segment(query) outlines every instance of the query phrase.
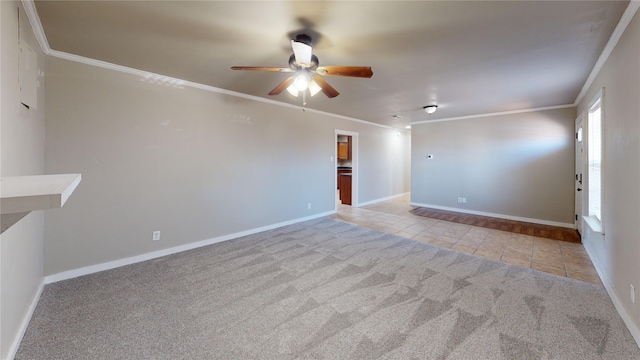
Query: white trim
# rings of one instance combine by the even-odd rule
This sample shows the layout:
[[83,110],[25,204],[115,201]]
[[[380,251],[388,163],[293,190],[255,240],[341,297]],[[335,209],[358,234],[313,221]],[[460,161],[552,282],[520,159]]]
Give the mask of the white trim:
[[[322,111],[309,108],[305,108],[306,111],[333,117],[345,120],[364,124],[368,125],[377,126],[382,128],[389,129],[396,131],[401,131],[406,133],[410,133],[410,130],[402,128],[397,128],[381,124],[368,121],[350,117],[332,113]],[[281,103],[281,104],[289,105],[285,103]],[[302,109],[301,107],[297,107],[298,109]]]
[[604,277],[605,272],[600,263],[597,261],[597,257],[592,254],[593,251],[588,243],[584,243],[584,247],[597,273],[618,313],[624,322],[639,347],[640,347],[640,329],[634,322],[632,317],[625,309],[617,295],[612,284],[611,285],[605,276]]
[[355,136],[359,136],[359,132],[350,131],[346,130],[334,129],[335,136],[336,135],[340,135]]
[[[585,118],[585,112],[583,111],[576,117],[574,126],[576,137],[574,140],[575,158],[574,169],[575,176],[574,181],[574,211],[576,216],[574,221],[575,227],[582,236],[583,234],[583,222],[582,217],[584,213],[585,196],[586,182],[586,176],[584,176],[584,171],[586,167],[584,150],[586,142],[586,133],[584,120]],[[579,130],[582,130],[582,138],[579,142],[577,139],[577,135]],[[580,172],[580,183],[578,183],[578,165]],[[578,194],[578,186],[582,190]],[[582,151],[578,154],[578,148]]]
[[28,308],[24,315],[19,327],[17,333],[10,346],[7,355],[7,359],[13,359],[15,356],[22,340],[39,301],[44,287],[44,283],[42,280],[32,298]]
[[603,102],[604,88],[600,88],[589,104],[588,109],[587,111],[591,112],[593,108],[597,105],[601,108],[603,107]]
[[583,216],[582,218],[584,221],[589,227],[592,232],[604,235],[602,227],[602,222],[593,216]]
[[43,53],[48,55],[51,50],[47,39],[45,34],[38,14],[35,5],[34,0],[21,0],[22,4],[33,31]]
[[411,192],[404,192],[406,193],[402,193],[394,195],[393,195],[386,197],[373,200],[361,203],[360,203],[358,207],[362,207],[389,200],[404,196],[410,193]]
[[56,274],[49,275],[44,277],[44,284],[48,284],[70,279],[120,267],[153,259],[185,251],[233,239],[240,237],[254,234],[293,224],[327,216],[337,213],[334,211],[330,211],[318,214],[269,225],[222,236],[165,249],[151,252],[135,256],[80,268],[61,272]]
[[[606,119],[605,98],[605,87],[599,89],[586,110],[586,120],[587,120],[585,142],[587,150],[585,167],[586,169],[586,205],[587,212],[583,217],[592,230],[603,235],[605,234],[605,194],[606,164],[605,123]],[[590,212],[591,212],[590,195],[591,181],[589,169],[590,154],[591,120],[591,113],[594,106],[598,105],[600,109],[600,138],[601,144],[600,189],[600,200],[601,206],[600,215],[600,219],[592,218]]]
[[435,205],[410,202],[410,205],[415,206],[430,208],[461,213],[492,217],[497,218],[516,221],[527,222],[537,224],[554,226],[566,228],[574,229],[575,227],[573,223],[567,223],[538,219],[529,218],[513,216],[501,214],[490,213],[465,209],[454,208]]
[[613,51],[622,35],[640,7],[640,1],[636,0],[631,0],[615,29],[588,77],[583,86],[574,103],[574,105],[578,105],[582,100],[588,90]]
[[499,112],[479,114],[463,116],[447,118],[432,120],[427,120],[415,122],[412,122],[411,125],[418,124],[432,123],[450,121],[471,119],[489,117],[507,115],[518,114],[523,113],[543,111],[575,107],[575,104],[566,104],[562,105],[559,105],[543,107],[527,109]]

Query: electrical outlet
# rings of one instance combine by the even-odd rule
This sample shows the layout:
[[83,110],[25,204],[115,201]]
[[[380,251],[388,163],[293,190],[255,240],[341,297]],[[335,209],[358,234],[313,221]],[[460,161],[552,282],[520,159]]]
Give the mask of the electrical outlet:
[[632,303],[636,304],[635,303],[635,288],[633,284],[630,284],[630,294]]
[[462,199],[462,203],[466,203],[466,197],[463,197]]
[[458,197],[458,203],[462,203],[462,197]]
[[154,231],[152,236],[152,240],[155,241],[161,240],[160,239],[161,232],[159,231]]
[[310,209],[311,209],[311,203],[308,203],[308,204],[307,208]]

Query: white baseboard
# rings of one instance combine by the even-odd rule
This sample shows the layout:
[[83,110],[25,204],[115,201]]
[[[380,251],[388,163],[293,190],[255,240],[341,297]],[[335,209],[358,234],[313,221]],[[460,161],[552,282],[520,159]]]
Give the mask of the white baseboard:
[[7,360],[12,360],[15,356],[32,317],[34,313],[41,296],[44,287],[44,283],[42,280],[31,300],[27,311],[24,315],[17,332],[15,337],[12,342],[6,357]]
[[281,227],[330,215],[335,213],[335,210],[314,215],[265,226],[231,234],[165,249],[151,252],[135,256],[80,268],[49,275],[44,278],[44,284],[49,284],[86,275],[116,268],[161,257],[229,240]]
[[357,207],[361,207],[377,203],[389,200],[403,196],[404,196],[410,193],[409,192],[403,193],[390,196],[373,200],[365,202],[359,203],[355,206]]
[[608,281],[603,268],[597,260],[597,257],[592,254],[593,251],[586,242],[584,247],[594,266],[602,282],[618,313],[621,317],[639,347],[640,347],[640,329],[633,321],[631,317],[624,308],[617,295],[612,284]]
[[430,208],[461,213],[491,217],[497,218],[531,223],[545,225],[567,228],[575,229],[575,225],[572,223],[565,223],[545,220],[513,216],[501,214],[490,213],[465,209],[456,208],[440,206],[436,205],[426,204],[411,202],[410,205],[415,206]]

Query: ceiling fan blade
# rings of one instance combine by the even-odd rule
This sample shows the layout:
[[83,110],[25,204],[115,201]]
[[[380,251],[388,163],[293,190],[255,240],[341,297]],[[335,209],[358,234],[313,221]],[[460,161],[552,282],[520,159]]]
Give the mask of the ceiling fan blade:
[[308,67],[311,65],[312,51],[312,47],[309,45],[295,40],[291,40],[293,50],[297,64],[303,67]]
[[294,76],[291,76],[276,86],[268,95],[278,95],[293,83],[294,79]]
[[331,98],[335,97],[339,95],[339,92],[336,90],[323,79],[319,76],[315,75],[317,76],[313,76],[313,80],[318,84],[322,91],[327,97]]
[[293,70],[289,68],[269,67],[246,66],[245,66],[232,66],[231,69],[234,70],[252,70],[263,71],[284,72],[293,72]]
[[373,73],[370,67],[354,66],[322,66],[317,68],[316,72],[321,75],[326,76],[346,76],[351,77],[372,78]]

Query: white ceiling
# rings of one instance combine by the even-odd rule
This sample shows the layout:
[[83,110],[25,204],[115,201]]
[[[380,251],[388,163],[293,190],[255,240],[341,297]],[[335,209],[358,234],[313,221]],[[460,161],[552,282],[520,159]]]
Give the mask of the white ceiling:
[[[229,70],[232,65],[286,67],[291,52],[290,41],[298,32],[312,35],[314,51],[323,65],[371,66],[374,73],[372,79],[324,77],[341,94],[331,100],[319,94],[309,100],[306,107],[396,127],[419,121],[572,104],[575,100],[627,6],[629,1],[351,1],[347,2],[257,1],[36,1],[36,8],[51,49],[300,106],[302,101],[285,92],[275,97],[267,96],[268,92],[289,75],[284,73]],[[422,106],[438,103],[438,111],[431,116],[423,112]],[[399,120],[391,117],[396,114],[403,117]]]

